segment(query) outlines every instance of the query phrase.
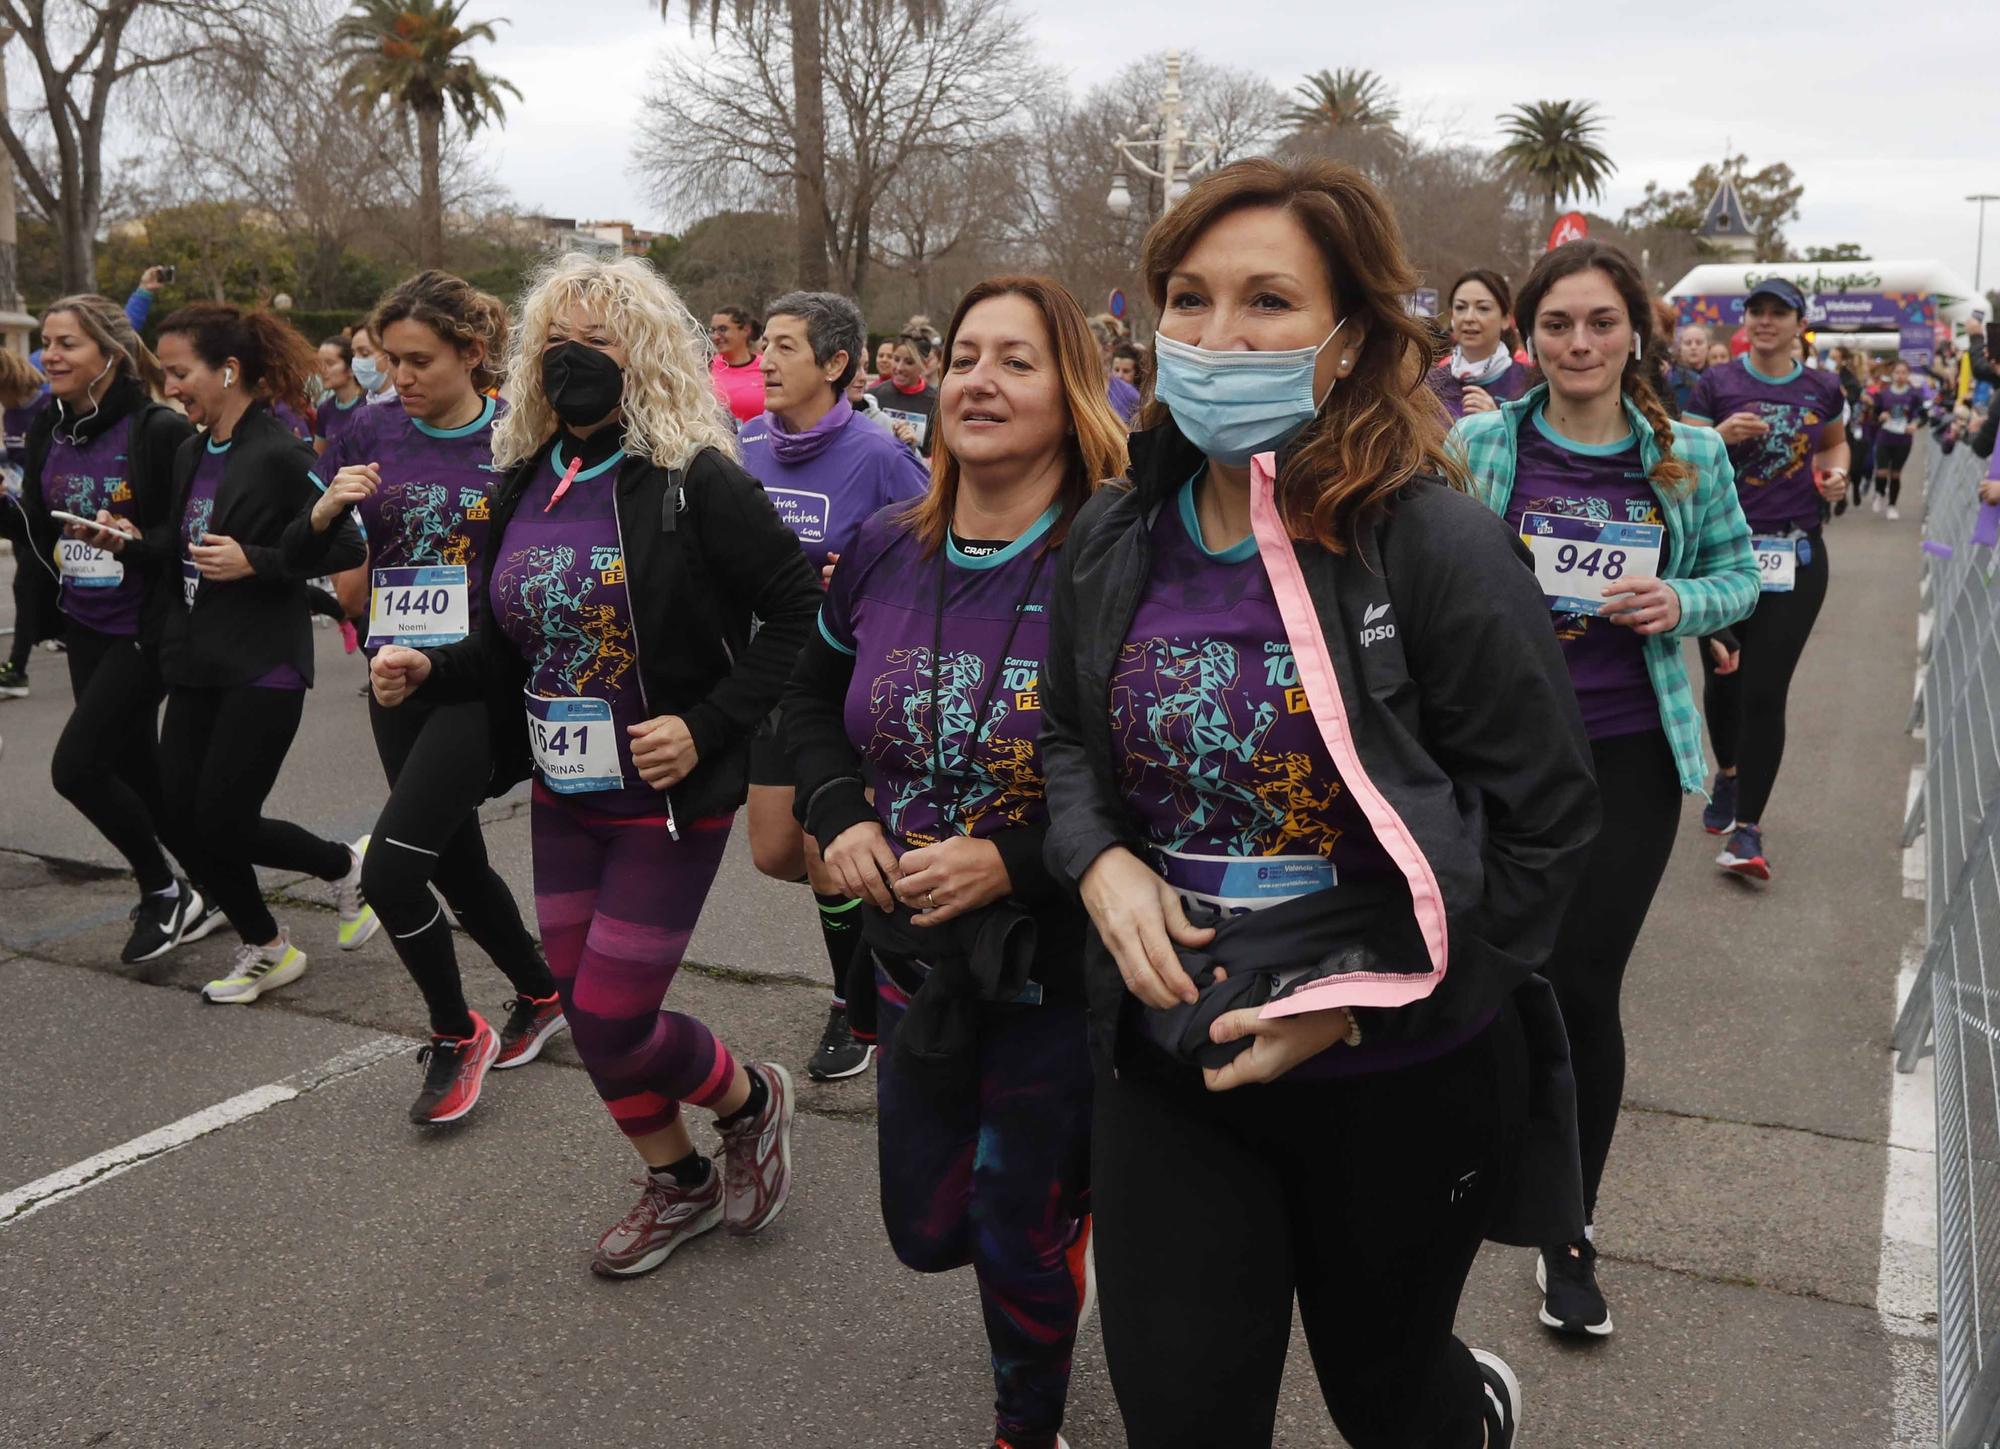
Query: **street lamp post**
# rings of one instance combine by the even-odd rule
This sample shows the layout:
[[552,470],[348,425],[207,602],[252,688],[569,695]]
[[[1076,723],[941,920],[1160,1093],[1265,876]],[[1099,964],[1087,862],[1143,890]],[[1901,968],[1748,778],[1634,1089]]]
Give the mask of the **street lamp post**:
[[[1164,182],[1162,214],[1184,194],[1191,179],[1216,164],[1221,144],[1212,138],[1190,136],[1184,123],[1180,82],[1182,62],[1179,50],[1169,51],[1166,62],[1166,81],[1159,108],[1159,121],[1135,137],[1120,136],[1113,142],[1121,160],[1105,204],[1116,217],[1128,215],[1133,200],[1127,184],[1127,171]],[[1157,167],[1140,157],[1143,151],[1157,156]]]
[[1993,201],[2000,201],[2000,195],[1984,193],[1969,195],[1966,200],[1977,204],[1979,208],[1978,236],[1975,260],[1975,291],[1984,294],[1980,291],[1982,280],[1984,221],[1986,203]]

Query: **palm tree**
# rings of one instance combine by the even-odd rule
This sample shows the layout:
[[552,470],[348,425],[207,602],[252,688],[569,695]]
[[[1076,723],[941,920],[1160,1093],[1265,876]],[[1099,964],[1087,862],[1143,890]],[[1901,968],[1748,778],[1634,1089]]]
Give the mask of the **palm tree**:
[[463,52],[472,42],[497,40],[493,22],[459,23],[467,0],[354,0],[352,12],[339,19],[332,32],[336,58],[344,63],[339,85],[343,99],[367,116],[387,107],[401,112],[404,123],[415,117],[420,161],[419,260],[423,267],[443,266],[443,207],[441,191],[441,137],[448,104],[469,134],[487,121],[505,120],[501,92],[521,98],[516,86],[484,71]]
[[1336,71],[1322,70],[1307,76],[1304,82],[1294,89],[1303,102],[1290,108],[1282,119],[1302,131],[1346,128],[1360,131],[1392,130],[1401,113],[1382,77],[1367,68],[1342,68]]
[[[823,92],[822,5],[850,3],[846,0],[729,0],[736,17],[745,18],[758,3],[785,6],[790,37],[797,161],[794,183],[799,265],[798,284],[801,289],[824,290],[830,285],[829,239],[826,206],[825,106]],[[918,31],[942,18],[945,0],[904,0],[905,7]],[[691,31],[698,23],[703,0],[685,0]],[[723,0],[706,0],[712,34],[718,22]],[[671,0],[658,0],[663,20],[671,12]]]
[[1569,196],[1598,198],[1616,166],[1596,142],[1602,122],[1592,101],[1539,101],[1520,105],[1498,117],[1508,142],[1497,152],[1500,164],[1544,200],[1543,231],[1552,227],[1560,203]]

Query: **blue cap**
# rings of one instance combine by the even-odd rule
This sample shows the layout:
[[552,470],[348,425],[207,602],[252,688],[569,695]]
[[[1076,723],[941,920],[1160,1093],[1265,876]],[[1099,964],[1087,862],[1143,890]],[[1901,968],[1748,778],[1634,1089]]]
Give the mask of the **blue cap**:
[[1808,310],[1804,296],[1792,282],[1782,277],[1772,276],[1758,281],[1745,296],[1744,303],[1746,312],[1750,302],[1759,296],[1770,296],[1793,310],[1802,318],[1806,316]]

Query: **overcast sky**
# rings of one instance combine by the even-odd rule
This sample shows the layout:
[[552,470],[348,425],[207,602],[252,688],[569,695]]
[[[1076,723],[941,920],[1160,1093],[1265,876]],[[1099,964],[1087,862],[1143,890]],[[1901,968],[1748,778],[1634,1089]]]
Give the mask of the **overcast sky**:
[[[1788,229],[1795,247],[1855,241],[1876,259],[1937,258],[1972,278],[1977,215],[1967,193],[2000,190],[2000,27],[1992,0],[1944,0],[1909,6],[1906,26],[1879,0],[1821,0],[1809,6],[1754,0],[1651,0],[1589,6],[1545,0],[1436,0],[1417,6],[1294,0],[1017,0],[1044,57],[1059,58],[1078,93],[1114,74],[1134,56],[1175,46],[1217,62],[1250,68],[1288,89],[1308,70],[1362,65],[1383,74],[1408,113],[1487,144],[1494,114],[1521,100],[1575,98],[1595,100],[1606,118],[1603,144],[1620,169],[1599,209],[1615,216],[1653,179],[1678,188],[1731,145],[1756,165],[1787,160],[1805,184],[1800,219]],[[468,17],[511,20],[481,60],[524,92],[488,149],[518,203],[559,214],[660,223],[629,169],[630,140],[650,65],[666,46],[707,50],[700,34],[690,37],[682,0],[663,24],[655,0],[471,0]],[[1985,286],[2000,284],[2000,203],[1990,207]]]

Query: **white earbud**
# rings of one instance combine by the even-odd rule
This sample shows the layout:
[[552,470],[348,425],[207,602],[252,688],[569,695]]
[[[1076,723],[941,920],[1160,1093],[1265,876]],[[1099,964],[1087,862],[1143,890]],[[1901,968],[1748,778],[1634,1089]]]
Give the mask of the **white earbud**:
[[1643,356],[1642,343],[1641,337],[1635,333],[1633,345],[1633,355],[1636,360],[1641,360]]
[[234,371],[230,368],[225,368],[223,376],[223,381],[225,388],[231,387],[234,383]]

